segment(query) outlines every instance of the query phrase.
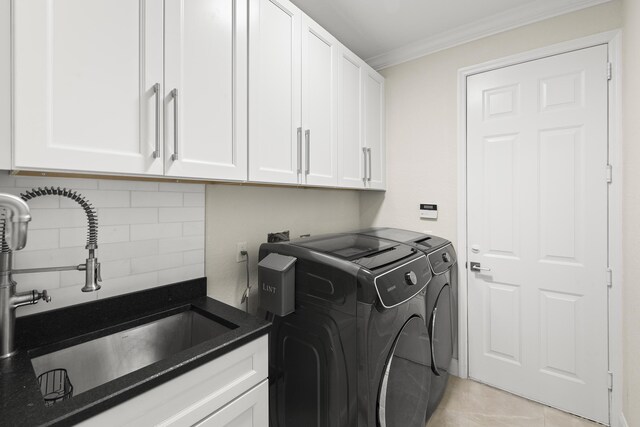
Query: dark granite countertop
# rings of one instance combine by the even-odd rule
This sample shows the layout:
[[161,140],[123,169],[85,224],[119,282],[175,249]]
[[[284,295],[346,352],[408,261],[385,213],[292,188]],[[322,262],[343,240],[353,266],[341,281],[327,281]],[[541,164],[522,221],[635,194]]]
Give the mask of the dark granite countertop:
[[[97,414],[201,365],[268,333],[270,324],[244,312],[206,296],[206,279],[202,278],[46,312],[18,318],[16,326],[16,342],[19,350],[14,356],[0,361],[0,426],[72,425]],[[68,399],[46,407],[30,359],[35,357],[156,320],[189,309],[193,310],[231,329],[214,338]]]

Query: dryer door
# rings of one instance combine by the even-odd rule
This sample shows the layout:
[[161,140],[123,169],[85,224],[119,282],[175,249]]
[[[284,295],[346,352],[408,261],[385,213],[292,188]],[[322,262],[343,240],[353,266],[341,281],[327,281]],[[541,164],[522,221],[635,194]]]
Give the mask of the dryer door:
[[421,427],[425,425],[431,378],[431,369],[430,364],[431,358],[428,332],[424,320],[419,317],[412,317],[404,325],[397,337],[391,353],[388,359],[380,388],[378,403],[378,418],[380,427]]

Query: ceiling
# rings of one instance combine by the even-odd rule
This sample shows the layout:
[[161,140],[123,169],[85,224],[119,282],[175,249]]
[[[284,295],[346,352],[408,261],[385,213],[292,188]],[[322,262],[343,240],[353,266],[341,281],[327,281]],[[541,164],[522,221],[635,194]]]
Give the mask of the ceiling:
[[381,68],[455,45],[512,28],[604,2],[610,0],[290,0],[335,36],[355,53],[377,68]]

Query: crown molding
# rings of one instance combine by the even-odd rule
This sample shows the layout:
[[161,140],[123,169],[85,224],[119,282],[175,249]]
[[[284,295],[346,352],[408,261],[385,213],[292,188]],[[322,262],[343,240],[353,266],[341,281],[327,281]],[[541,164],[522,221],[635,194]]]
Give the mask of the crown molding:
[[385,53],[368,58],[366,62],[375,69],[379,70],[405,62],[446,49],[526,25],[615,0],[584,0],[558,5],[556,0],[545,0],[530,3],[516,8],[510,9],[495,15],[446,31],[437,34]]

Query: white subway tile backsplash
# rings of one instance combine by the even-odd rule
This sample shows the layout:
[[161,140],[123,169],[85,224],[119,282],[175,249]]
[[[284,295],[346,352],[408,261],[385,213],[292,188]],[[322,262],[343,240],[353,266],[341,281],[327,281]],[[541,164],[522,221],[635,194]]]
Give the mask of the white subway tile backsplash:
[[[102,289],[94,293],[82,293],[80,289],[85,280],[85,271],[75,271],[20,274],[15,276],[19,291],[48,289],[54,300],[51,304],[40,303],[17,312],[19,316],[139,290],[204,276],[205,186],[201,184],[163,183],[140,181],[79,179],[71,178],[24,177],[0,174],[0,191],[16,195],[35,187],[54,186],[77,190],[97,209],[99,226],[97,255],[102,267]],[[84,212],[74,201],[56,196],[43,196],[28,201],[32,215],[26,249],[15,253],[14,264],[15,269],[83,264],[88,255],[86,250],[87,220]]]
[[204,221],[204,208],[192,207],[184,207],[180,208],[159,208],[159,222],[177,222],[200,221]]
[[169,253],[182,252],[204,248],[204,239],[198,235],[193,237],[185,237],[166,239],[162,239],[158,241],[159,247],[158,253],[162,254]]
[[60,247],[60,230],[56,229],[44,229],[40,230],[36,229],[31,229],[28,234],[27,244],[22,251],[27,252],[36,250],[53,249]]
[[[115,225],[113,226],[104,226],[98,227],[98,240],[99,246],[106,243],[129,242],[129,225]],[[66,228],[60,229],[60,247],[86,246],[87,238],[87,227],[71,228]]]
[[123,259],[128,259],[136,257],[152,255],[158,254],[158,240],[143,240],[145,241],[127,242],[121,243],[99,244],[98,255],[101,261],[109,261]]
[[184,206],[187,207],[193,206],[196,207],[201,207],[205,206],[205,194],[203,193],[185,193],[184,196]]
[[55,249],[37,250],[26,252],[19,251],[14,254],[14,267],[17,269],[75,265],[83,263],[86,258],[87,252],[84,248],[77,247],[71,248],[63,248]]
[[31,213],[32,219],[28,226],[30,230],[43,229],[56,229],[72,227],[81,227],[87,225],[86,215],[82,209],[78,208],[79,209],[31,209]]
[[204,276],[204,264],[191,265],[176,268],[158,271],[158,279],[161,283],[163,282],[170,283],[178,281],[187,280],[198,278]]
[[183,252],[183,265],[189,265],[202,263],[202,260],[205,259],[205,253],[204,249],[199,249],[201,250],[197,250],[187,251]]
[[183,233],[183,223],[164,223],[162,224],[135,224],[131,225],[131,240],[133,241],[155,239],[163,238],[180,237]]
[[168,182],[166,183],[159,183],[159,191],[172,191],[186,193],[190,192],[195,193],[203,193],[204,195],[205,189],[205,184],[196,184],[174,183]]
[[127,209],[123,208],[103,208],[98,210],[99,224],[106,225],[140,224],[157,223],[158,221],[158,208],[131,208]]
[[194,222],[185,222],[183,225],[183,236],[200,236],[204,235],[205,229],[205,221],[196,221]]
[[137,181],[115,180],[100,180],[98,183],[98,188],[101,190],[116,190],[139,191],[158,191],[158,183],[149,181]]
[[176,192],[141,192],[133,191],[131,194],[131,207],[178,207],[183,206],[183,194]]
[[60,287],[61,280],[60,277],[60,273],[56,272],[48,272],[44,273],[21,274],[13,276],[13,278],[17,283],[17,292],[26,292],[35,289],[41,290],[44,289],[55,289]]
[[[176,254],[164,254],[162,255],[158,255],[136,258],[131,259],[131,269],[133,274],[136,274],[178,267],[183,265],[183,261],[180,256],[176,256]],[[200,262],[204,259],[203,257]]]
[[[93,207],[98,208],[115,208],[130,207],[130,192],[126,191],[114,191],[92,190],[82,190],[78,192],[88,200]],[[68,198],[60,198],[60,207],[65,208],[75,208],[79,207],[77,202]]]

